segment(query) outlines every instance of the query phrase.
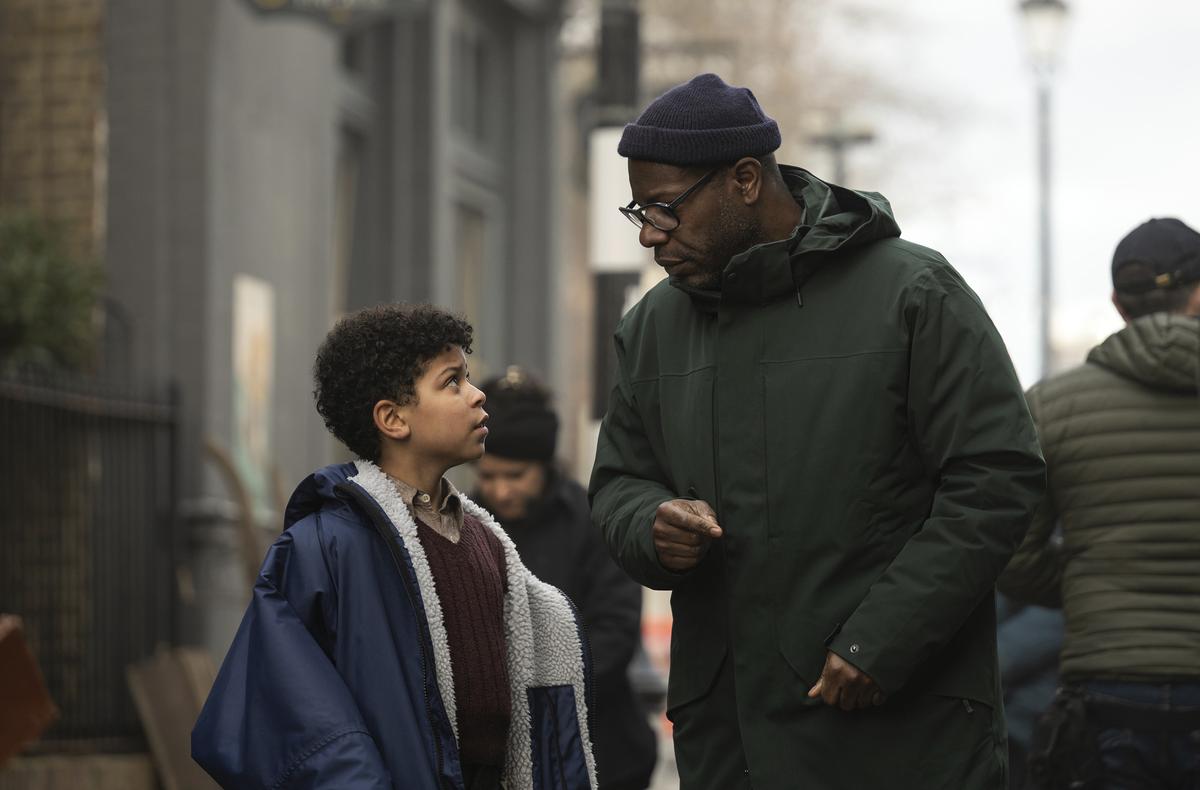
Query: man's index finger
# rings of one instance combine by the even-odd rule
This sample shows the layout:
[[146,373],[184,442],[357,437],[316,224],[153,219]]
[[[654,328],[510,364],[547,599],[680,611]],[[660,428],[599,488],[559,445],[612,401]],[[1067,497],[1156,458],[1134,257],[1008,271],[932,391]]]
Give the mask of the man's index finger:
[[720,537],[721,529],[715,518],[698,513],[690,507],[682,505],[671,509],[672,521],[675,526],[710,537]]

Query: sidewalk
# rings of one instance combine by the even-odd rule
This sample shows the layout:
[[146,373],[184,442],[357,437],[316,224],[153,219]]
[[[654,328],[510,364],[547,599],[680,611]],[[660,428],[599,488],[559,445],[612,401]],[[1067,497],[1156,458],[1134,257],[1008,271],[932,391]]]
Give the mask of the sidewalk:
[[664,715],[660,715],[653,719],[651,723],[659,737],[658,752],[658,759],[652,781],[649,790],[678,790],[679,783],[671,739],[664,726],[667,722]]

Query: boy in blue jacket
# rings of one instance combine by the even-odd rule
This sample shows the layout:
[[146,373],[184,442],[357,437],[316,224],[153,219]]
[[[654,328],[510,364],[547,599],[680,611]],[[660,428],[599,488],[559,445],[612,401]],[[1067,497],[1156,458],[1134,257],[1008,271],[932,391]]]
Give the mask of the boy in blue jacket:
[[359,459],[319,470],[300,484],[286,508],[285,530],[268,551],[245,616],[192,734],[192,756],[225,788],[290,788],[488,790],[525,788],[575,790],[596,786],[587,720],[586,643],[566,596],[530,575],[495,519],[453,488],[444,476],[450,468],[481,456],[487,434],[484,394],[469,381],[466,355],[471,352],[472,329],[465,321],[434,308],[391,305],[363,310],[338,322],[318,352],[314,373],[317,409],[334,435]]

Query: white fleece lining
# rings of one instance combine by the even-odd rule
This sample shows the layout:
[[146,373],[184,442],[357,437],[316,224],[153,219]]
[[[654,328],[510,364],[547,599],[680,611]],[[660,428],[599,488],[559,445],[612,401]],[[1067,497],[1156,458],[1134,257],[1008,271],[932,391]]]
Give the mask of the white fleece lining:
[[[532,788],[531,716],[527,689],[570,684],[574,690],[578,723],[591,787],[597,787],[593,752],[587,722],[587,704],[581,642],[573,609],[563,593],[533,576],[523,565],[513,543],[490,513],[460,494],[465,513],[474,516],[497,536],[504,548],[508,582],[504,606],[504,619],[512,714],[505,765],[506,786],[512,788]],[[439,689],[456,741],[458,734],[451,659],[442,609],[428,560],[418,538],[416,523],[392,481],[373,463],[356,458],[357,474],[348,478],[377,501],[392,524],[412,559],[433,645],[435,669]]]
[[491,514],[464,496],[464,510],[492,530],[504,547],[509,584],[505,602],[505,625],[512,704],[512,713],[505,771],[508,788],[532,788],[532,766],[531,717],[527,689],[570,684],[574,691],[578,724],[590,785],[596,787],[595,764],[587,721],[587,702],[582,647],[574,610],[565,595],[558,589],[539,580],[525,568],[511,540]]

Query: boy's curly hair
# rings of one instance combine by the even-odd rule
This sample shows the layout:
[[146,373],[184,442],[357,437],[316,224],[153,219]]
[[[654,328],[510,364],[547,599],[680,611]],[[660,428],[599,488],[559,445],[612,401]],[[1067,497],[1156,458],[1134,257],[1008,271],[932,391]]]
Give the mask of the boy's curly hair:
[[316,408],[330,431],[357,456],[375,462],[379,461],[381,449],[380,436],[373,420],[373,406],[380,400],[393,400],[403,405],[416,401],[415,384],[430,361],[450,346],[460,346],[467,355],[471,353],[473,329],[465,319],[428,305],[390,304],[363,309],[340,320],[328,334],[318,350],[313,373]]

